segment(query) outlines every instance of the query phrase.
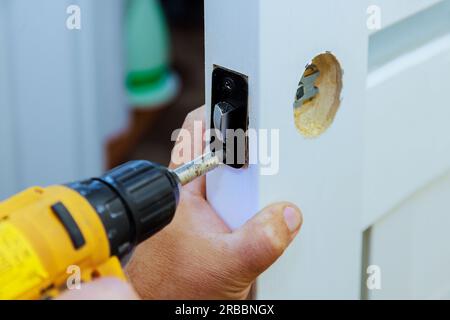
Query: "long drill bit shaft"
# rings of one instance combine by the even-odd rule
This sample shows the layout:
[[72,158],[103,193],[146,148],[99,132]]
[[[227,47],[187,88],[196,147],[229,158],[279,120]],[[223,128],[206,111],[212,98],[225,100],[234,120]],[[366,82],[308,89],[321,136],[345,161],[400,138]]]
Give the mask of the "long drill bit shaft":
[[175,173],[180,181],[181,185],[185,185],[197,178],[217,168],[220,164],[220,160],[218,156],[210,152],[173,170],[173,173]]

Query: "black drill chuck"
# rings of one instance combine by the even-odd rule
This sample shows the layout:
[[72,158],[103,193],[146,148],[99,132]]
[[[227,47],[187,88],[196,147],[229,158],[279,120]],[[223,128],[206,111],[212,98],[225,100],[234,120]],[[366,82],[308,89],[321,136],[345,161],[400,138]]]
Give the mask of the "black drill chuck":
[[111,254],[122,258],[132,250],[134,246],[150,237],[168,225],[173,219],[180,197],[180,185],[176,175],[166,168],[147,161],[131,161],[110,171],[103,176],[85,181],[69,184],[69,187],[77,191],[84,196],[97,211],[104,225],[110,242]]

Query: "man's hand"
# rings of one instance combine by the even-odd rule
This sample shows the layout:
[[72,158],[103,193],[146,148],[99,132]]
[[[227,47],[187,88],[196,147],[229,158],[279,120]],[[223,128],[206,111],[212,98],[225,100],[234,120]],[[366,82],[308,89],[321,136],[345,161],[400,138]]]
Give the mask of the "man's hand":
[[[139,246],[126,269],[131,282],[140,296],[145,299],[244,299],[248,297],[251,286],[257,277],[278,259],[299,231],[302,223],[302,216],[299,209],[291,203],[278,203],[264,209],[237,231],[232,232],[212,208],[206,200],[205,176],[182,188],[180,203],[173,222],[162,231]],[[191,131],[191,136],[199,140],[192,142],[202,144],[201,138],[193,135],[194,121],[201,121],[204,117],[204,108],[199,108],[188,115],[183,127]],[[195,154],[193,149],[193,159],[202,154]]]

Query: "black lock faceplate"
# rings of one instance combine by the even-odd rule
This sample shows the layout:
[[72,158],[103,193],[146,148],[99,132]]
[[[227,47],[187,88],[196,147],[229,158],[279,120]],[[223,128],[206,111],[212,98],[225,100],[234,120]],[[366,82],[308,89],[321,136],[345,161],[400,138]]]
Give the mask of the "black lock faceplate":
[[[223,137],[223,162],[231,167],[239,169],[245,167],[248,162],[248,139],[247,135],[248,125],[248,77],[238,73],[215,65],[212,76],[212,90],[211,113],[211,129],[219,129],[214,127],[214,111],[217,104],[221,103],[225,103],[234,107],[232,112],[227,114],[226,125],[226,129],[237,130],[241,129],[245,134],[245,141],[237,141],[238,138],[233,137],[235,143],[229,143],[226,133]],[[211,145],[216,145],[212,142],[219,138],[213,132],[211,135]]]

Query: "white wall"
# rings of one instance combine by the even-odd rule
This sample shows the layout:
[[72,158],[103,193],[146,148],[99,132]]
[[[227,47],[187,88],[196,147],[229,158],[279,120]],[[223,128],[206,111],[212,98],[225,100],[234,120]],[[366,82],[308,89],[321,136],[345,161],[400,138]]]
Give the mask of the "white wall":
[[9,194],[15,190],[17,186],[16,171],[16,167],[14,161],[14,148],[13,113],[10,90],[11,86],[11,79],[7,76],[10,74],[8,42],[10,37],[7,33],[7,26],[9,22],[9,18],[7,14],[11,3],[6,1],[1,1],[0,4],[0,196]]
[[[0,198],[32,185],[45,185],[64,182],[96,174],[102,171],[104,162],[103,147],[105,137],[122,126],[125,118],[125,101],[123,91],[121,32],[122,0],[75,1],[49,0],[30,1],[24,0],[1,0],[0,5],[0,92]],[[74,31],[66,29],[67,7],[71,4],[78,4],[81,8],[82,30]]]
[[364,203],[363,228],[369,236],[365,245],[367,255],[366,264],[379,266],[381,273],[381,288],[374,290],[365,290],[365,297],[380,299],[397,299],[450,298],[450,279],[447,274],[450,263],[449,239],[450,185],[449,171],[450,167],[450,106],[448,90],[450,81],[450,0],[445,0],[400,22],[370,36],[369,72],[367,91],[365,138]]

